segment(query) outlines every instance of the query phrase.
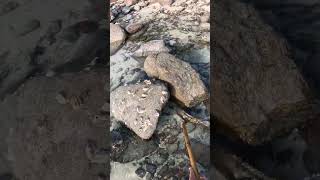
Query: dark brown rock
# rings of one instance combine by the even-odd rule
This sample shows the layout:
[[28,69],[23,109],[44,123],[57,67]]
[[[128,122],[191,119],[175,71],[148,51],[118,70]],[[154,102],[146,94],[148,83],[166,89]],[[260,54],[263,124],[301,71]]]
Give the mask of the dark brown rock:
[[216,1],[215,6],[213,25],[214,35],[213,39],[217,43],[213,48],[214,52],[213,73],[211,77],[212,91],[212,112],[217,118],[217,125],[224,128],[224,132],[229,131],[234,135],[251,144],[258,144],[289,131],[301,123],[317,114],[314,109],[313,105],[309,99],[309,90],[303,78],[290,56],[288,48],[287,42],[263,22],[256,11],[252,7],[239,2],[236,0],[228,0],[226,1]]
[[240,179],[269,180],[273,180],[273,178],[268,177],[261,172],[250,165],[246,163],[241,159],[235,155],[231,153],[226,151],[217,145],[212,152],[213,156],[213,162],[210,163],[212,163],[214,168],[212,169],[216,171],[217,172],[211,172],[215,180],[216,179],[222,180],[227,179]]

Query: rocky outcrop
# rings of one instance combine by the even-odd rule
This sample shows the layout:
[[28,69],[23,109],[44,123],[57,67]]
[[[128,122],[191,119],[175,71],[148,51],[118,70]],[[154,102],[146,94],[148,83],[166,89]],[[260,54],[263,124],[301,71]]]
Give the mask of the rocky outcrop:
[[290,130],[306,120],[317,115],[309,98],[309,90],[302,76],[290,56],[287,43],[284,39],[274,32],[272,28],[265,24],[253,7],[246,5],[235,0],[227,0],[225,1],[216,1],[215,6],[215,19],[213,19],[214,34],[214,38],[216,45],[213,49],[213,73],[211,77],[212,91],[212,112],[217,118],[217,124],[234,134],[237,137],[251,144],[257,144],[261,143]]
[[192,107],[199,104],[204,101],[208,98],[208,92],[200,77],[200,75],[192,68],[190,64],[181,60],[170,54],[166,53],[161,53],[157,55],[152,55],[147,57],[144,63],[144,69],[149,76],[158,78],[164,81],[169,83],[171,88],[171,95],[181,102],[187,107]]

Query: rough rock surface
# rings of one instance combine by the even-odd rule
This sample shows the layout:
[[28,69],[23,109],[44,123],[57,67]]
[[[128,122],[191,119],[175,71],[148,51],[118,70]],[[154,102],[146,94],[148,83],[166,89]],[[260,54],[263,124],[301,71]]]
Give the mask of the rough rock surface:
[[112,36],[110,36],[110,54],[112,55],[118,50],[125,40],[126,36],[126,34],[125,32],[119,25],[110,23],[110,34],[112,34]]
[[304,73],[308,79],[311,84],[315,85],[315,86],[319,92],[320,86],[320,73],[319,48],[320,50],[319,35],[319,13],[320,2],[316,0],[288,0],[284,1],[266,0],[249,0],[249,2],[253,3],[261,14],[265,21],[272,26],[277,30],[283,34],[288,40],[293,48],[292,52],[294,55],[294,60]]
[[[57,0],[49,1],[8,0],[0,3],[0,27],[0,36],[1,40],[0,47],[0,55],[1,59],[0,66],[0,97],[1,99],[7,94],[12,92],[31,75],[35,73],[35,71],[40,72],[46,71],[47,68],[53,68],[67,63],[71,61],[76,62],[81,66],[91,61],[94,57],[99,56],[97,52],[101,50],[101,48],[105,48],[106,28],[101,27],[99,23],[105,19],[105,8],[95,8],[98,7],[104,7],[104,2],[83,0],[79,1],[71,0],[66,0],[63,5]],[[81,23],[85,21],[93,22],[95,28],[89,32],[85,31],[91,24]],[[76,54],[82,46],[86,47],[84,53]],[[95,32],[99,29],[105,33],[101,36],[101,32]],[[48,12],[45,12],[43,6],[48,7]],[[91,41],[95,41],[95,45],[92,45]],[[84,56],[80,56],[85,53],[89,53]],[[95,39],[95,35],[100,37]],[[91,46],[86,45],[91,43]],[[76,52],[74,54],[69,52]]]
[[146,42],[146,43],[141,45],[139,49],[135,51],[133,55],[136,57],[146,57],[150,55],[153,55],[161,53],[165,53],[170,51],[169,48],[166,47],[163,40],[151,40],[153,41]]
[[208,98],[208,93],[206,88],[201,79],[199,74],[194,70],[190,64],[181,60],[170,54],[166,53],[161,53],[157,55],[152,55],[147,57],[144,63],[144,69],[149,76],[158,78],[164,81],[169,83],[171,87],[171,95],[175,97],[176,99],[180,101],[187,107],[192,107],[202,102]]
[[169,98],[169,93],[166,86],[162,83],[159,82],[155,83],[149,80],[145,80],[145,82],[138,84],[125,86],[121,86],[111,93],[111,111],[114,117],[125,124],[127,126],[134,131],[137,135],[143,139],[149,139],[153,134],[157,126],[158,120],[163,107],[167,102]]
[[214,179],[220,177],[223,179],[250,179],[269,180],[273,180],[273,178],[270,178],[264,175],[263,173],[246,163],[241,159],[235,155],[231,153],[226,151],[220,147],[215,147],[214,151],[213,152],[215,158],[213,160],[212,164],[213,164],[215,168],[217,168],[216,173],[213,173],[213,177]]
[[[109,162],[108,135],[105,131],[109,118],[109,113],[103,108],[105,103],[108,103],[109,99],[108,92],[104,89],[109,80],[107,71],[97,71],[63,74],[59,77],[35,77],[31,79],[21,87],[12,95],[6,97],[4,101],[0,104],[0,114],[2,118],[1,125],[1,132],[10,131],[8,142],[8,156],[13,168],[14,174],[19,178],[29,180],[40,180],[44,179],[48,180],[63,179],[70,180],[75,179],[79,180],[84,179],[97,179],[98,177],[107,176],[109,172],[108,168]],[[8,122],[14,125],[4,124]]]
[[217,117],[219,125],[224,128],[225,132],[229,131],[246,142],[253,144],[261,143],[290,130],[306,120],[317,115],[309,98],[309,90],[299,71],[291,58],[289,54],[287,42],[271,29],[272,28],[264,23],[257,13],[252,7],[239,2],[235,0],[229,0],[225,1],[217,1],[215,11],[216,16],[213,22],[216,45],[214,49],[214,71],[211,78],[213,94],[211,104],[213,114]]

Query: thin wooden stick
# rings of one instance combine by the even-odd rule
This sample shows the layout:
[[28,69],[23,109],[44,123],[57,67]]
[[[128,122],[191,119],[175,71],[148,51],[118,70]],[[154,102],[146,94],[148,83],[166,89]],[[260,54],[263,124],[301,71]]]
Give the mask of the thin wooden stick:
[[178,109],[177,111],[176,111],[179,116],[184,120],[191,123],[195,124],[200,125],[206,128],[210,128],[210,126],[204,123],[203,122],[203,121],[190,115],[183,110],[179,108]]
[[196,162],[191,146],[190,141],[187,130],[186,126],[186,122],[184,120],[182,123],[182,128],[184,136],[185,144],[188,154],[190,162],[190,164],[197,180],[200,180],[200,177],[199,172],[197,168]]

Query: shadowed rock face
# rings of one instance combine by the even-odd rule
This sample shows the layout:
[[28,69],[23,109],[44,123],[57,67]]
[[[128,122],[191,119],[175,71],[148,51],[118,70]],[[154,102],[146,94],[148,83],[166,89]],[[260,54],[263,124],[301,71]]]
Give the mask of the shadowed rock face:
[[299,67],[303,70],[307,78],[311,80],[310,82],[315,85],[319,90],[320,86],[320,61],[319,57],[320,39],[320,26],[319,24],[320,20],[319,15],[320,5],[320,1],[316,0],[288,0],[284,1],[266,0],[247,0],[255,5],[265,21],[272,26],[278,31],[282,33],[288,40],[293,48],[294,58]]
[[104,89],[109,80],[107,71],[97,72],[91,72],[83,72],[72,74],[64,74],[58,77],[49,78],[45,77],[36,77],[30,80],[17,90],[15,94],[9,96],[0,104],[1,128],[2,133],[12,129],[9,138],[8,146],[13,169],[15,174],[18,178],[29,180],[74,179],[96,179],[103,174],[108,175],[109,155],[107,144],[108,134],[105,130],[109,117],[108,110],[103,105],[109,101],[108,92]]
[[251,144],[259,144],[283,133],[297,126],[302,122],[316,115],[312,105],[308,98],[309,94],[309,90],[294,62],[290,59],[286,41],[273,31],[271,27],[265,24],[258,14],[252,7],[239,2],[235,0],[227,0],[225,1],[217,1],[215,5],[215,11],[216,15],[213,21],[214,38],[216,45],[213,49],[214,53],[213,62],[213,67],[214,71],[211,80],[213,94],[211,103],[213,113],[218,119],[218,124],[230,131],[237,137]]

